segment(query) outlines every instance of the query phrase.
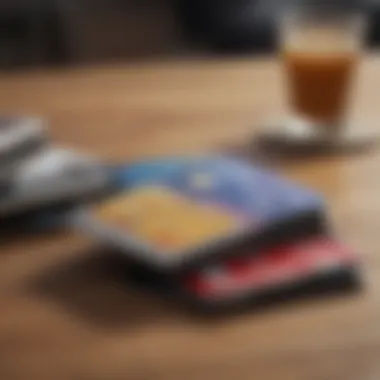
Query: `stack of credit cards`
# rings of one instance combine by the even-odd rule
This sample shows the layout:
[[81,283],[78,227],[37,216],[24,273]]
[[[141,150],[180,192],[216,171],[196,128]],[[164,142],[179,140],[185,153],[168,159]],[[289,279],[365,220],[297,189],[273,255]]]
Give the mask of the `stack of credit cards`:
[[104,165],[98,159],[70,150],[57,147],[50,141],[44,121],[36,118],[12,116],[14,117],[0,117],[0,223],[2,232],[6,228],[15,226],[16,228],[31,216],[33,221],[34,216],[45,210],[56,210],[57,206],[77,204],[88,198],[108,191],[109,181],[108,173]]
[[115,248],[130,262],[141,269],[173,280],[172,285],[181,294],[202,304],[219,305],[232,303],[254,298],[260,293],[273,292],[305,285],[310,280],[330,277],[338,273],[352,274],[357,262],[355,256],[328,237],[328,228],[323,200],[313,191],[281,178],[278,174],[256,167],[244,162],[223,157],[204,157],[182,158],[175,157],[138,163],[114,168],[112,174],[117,192],[101,201],[76,211],[70,220],[76,228]]

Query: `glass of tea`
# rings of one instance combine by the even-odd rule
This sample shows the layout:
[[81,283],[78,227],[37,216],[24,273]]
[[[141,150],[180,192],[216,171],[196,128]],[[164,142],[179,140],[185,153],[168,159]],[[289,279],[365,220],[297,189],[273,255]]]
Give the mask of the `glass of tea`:
[[365,17],[355,8],[328,5],[322,1],[316,1],[312,3],[308,3],[288,9],[283,15],[281,31],[281,52],[285,67],[290,110],[292,115],[302,119],[307,120],[329,132],[340,130],[345,125],[353,81],[357,70],[365,26]]

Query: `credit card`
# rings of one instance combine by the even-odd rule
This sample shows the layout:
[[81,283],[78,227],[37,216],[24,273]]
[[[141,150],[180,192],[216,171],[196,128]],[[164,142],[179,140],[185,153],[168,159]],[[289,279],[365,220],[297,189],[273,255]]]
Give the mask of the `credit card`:
[[198,157],[194,158],[174,158],[138,163],[115,169],[113,174],[120,191],[116,194],[77,213],[76,224],[80,229],[107,243],[117,247],[130,257],[145,264],[163,269],[181,269],[187,265],[216,256],[243,242],[258,239],[261,243],[275,239],[278,234],[295,237],[299,228],[301,234],[308,228],[313,231],[320,230],[324,213],[324,205],[322,199],[312,191],[282,178],[276,174],[251,165],[247,163],[222,157]]
[[220,264],[207,267],[200,271],[191,273],[183,279],[183,287],[187,293],[204,302],[225,302],[259,296],[265,294],[271,294],[284,292],[290,289],[300,289],[308,283],[322,279],[327,281],[335,276],[353,271],[359,266],[359,258],[353,251],[342,244],[327,237],[320,237],[285,245],[279,246],[252,256],[247,256],[227,260]]

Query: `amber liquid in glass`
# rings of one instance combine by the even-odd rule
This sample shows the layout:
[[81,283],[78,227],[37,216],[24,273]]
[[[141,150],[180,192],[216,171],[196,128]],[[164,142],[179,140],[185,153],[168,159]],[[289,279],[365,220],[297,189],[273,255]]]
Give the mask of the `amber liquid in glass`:
[[341,122],[346,112],[351,85],[358,59],[358,52],[339,52],[327,51],[329,52],[295,50],[284,52],[284,56],[290,94],[290,101],[293,111],[302,117],[308,118],[314,121],[333,125]]

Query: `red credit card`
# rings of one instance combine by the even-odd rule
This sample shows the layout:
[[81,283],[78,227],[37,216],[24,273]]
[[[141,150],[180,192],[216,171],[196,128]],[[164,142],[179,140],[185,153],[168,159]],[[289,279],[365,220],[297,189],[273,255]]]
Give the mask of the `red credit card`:
[[252,256],[231,259],[221,264],[206,268],[200,272],[193,273],[186,277],[184,283],[186,291],[198,297],[205,298],[228,298],[251,294],[260,293],[267,290],[297,285],[299,283],[331,274],[333,275],[343,270],[353,268],[359,264],[358,258],[352,251],[336,241],[324,237],[299,242],[274,248],[266,252]]

